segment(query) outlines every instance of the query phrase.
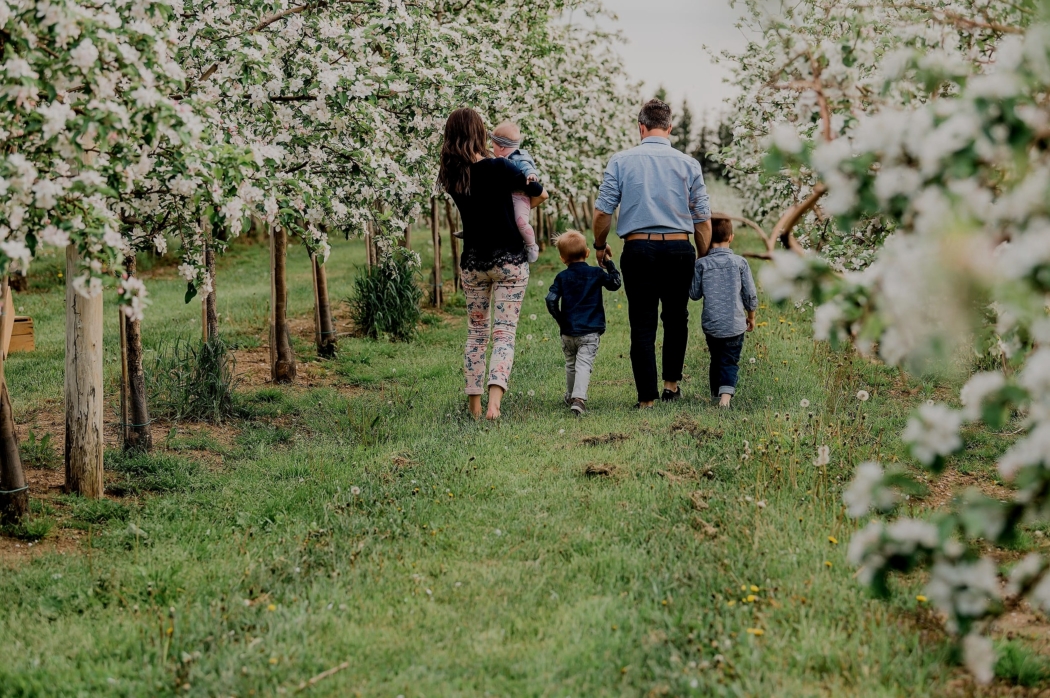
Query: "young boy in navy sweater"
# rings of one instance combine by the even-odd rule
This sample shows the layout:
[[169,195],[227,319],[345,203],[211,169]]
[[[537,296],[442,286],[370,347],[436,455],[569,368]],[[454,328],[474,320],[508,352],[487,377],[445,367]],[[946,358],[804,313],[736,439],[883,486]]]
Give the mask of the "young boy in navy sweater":
[[563,350],[566,358],[566,375],[567,391],[563,399],[577,417],[584,414],[588,388],[601,337],[606,328],[602,288],[616,292],[621,286],[621,277],[612,260],[607,260],[604,268],[591,266],[585,262],[589,254],[586,238],[579,231],[568,231],[556,239],[555,243],[566,269],[557,275],[545,300],[548,310],[560,327]]

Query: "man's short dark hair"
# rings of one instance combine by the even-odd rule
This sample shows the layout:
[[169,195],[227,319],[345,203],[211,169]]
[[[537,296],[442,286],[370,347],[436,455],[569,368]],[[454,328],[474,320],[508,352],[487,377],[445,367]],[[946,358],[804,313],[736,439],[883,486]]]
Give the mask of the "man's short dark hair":
[[723,243],[728,241],[733,234],[733,224],[731,220],[727,218],[712,218],[712,243]]
[[671,107],[659,99],[654,98],[647,102],[642,108],[638,117],[638,122],[648,129],[670,129],[672,124],[671,117]]

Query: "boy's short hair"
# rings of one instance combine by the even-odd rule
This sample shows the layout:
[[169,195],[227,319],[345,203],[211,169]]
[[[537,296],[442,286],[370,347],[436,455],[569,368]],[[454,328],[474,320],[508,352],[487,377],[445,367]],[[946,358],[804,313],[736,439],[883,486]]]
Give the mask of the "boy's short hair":
[[733,234],[734,230],[732,221],[728,218],[716,217],[712,217],[712,243],[723,243],[728,241]]
[[670,129],[672,123],[670,106],[661,100],[655,98],[648,101],[642,108],[638,117],[638,122],[650,130],[655,128],[663,130]]
[[588,248],[586,239],[584,235],[578,231],[570,230],[557,237],[554,244],[557,248],[562,259],[568,262],[582,261],[586,259],[588,255]]

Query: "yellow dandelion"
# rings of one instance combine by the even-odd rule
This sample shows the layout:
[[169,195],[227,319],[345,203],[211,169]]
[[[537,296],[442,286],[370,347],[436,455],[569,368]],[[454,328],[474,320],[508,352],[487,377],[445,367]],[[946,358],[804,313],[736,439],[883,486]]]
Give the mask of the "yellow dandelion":
[[271,603],[267,606],[267,610],[272,612],[276,610],[276,605]]
[[276,665],[278,662],[278,658],[276,657],[271,657],[268,662],[272,665]]
[[838,543],[837,539],[833,536],[828,536],[828,540],[831,544],[835,545],[839,544]]
[[922,595],[918,595],[917,594],[916,599],[919,603],[926,603],[928,600],[926,596]]
[[759,587],[755,585],[751,585],[750,588],[751,591],[756,593],[759,591]]
[[757,599],[756,595],[751,594],[746,597],[746,602],[750,603],[754,603]]
[[745,591],[747,590],[747,585],[742,584],[741,586],[740,584],[740,590]]
[[745,631],[749,634],[755,636],[760,636],[764,635],[764,630],[760,628],[749,628]]
[[827,568],[831,568],[832,567],[832,563],[829,561],[825,561],[824,564]]
[[727,603],[727,605],[731,607],[734,606],[735,606],[736,602],[735,600],[729,600]]

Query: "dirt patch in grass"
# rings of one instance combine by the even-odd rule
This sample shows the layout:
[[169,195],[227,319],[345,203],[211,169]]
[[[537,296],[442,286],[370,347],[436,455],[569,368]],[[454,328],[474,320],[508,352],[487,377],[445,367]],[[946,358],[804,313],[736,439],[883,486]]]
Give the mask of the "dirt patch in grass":
[[605,463],[588,463],[584,469],[583,474],[588,477],[616,477],[620,473],[620,469],[616,465]]
[[611,432],[605,435],[585,437],[580,443],[587,446],[593,446],[611,444],[622,442],[630,439],[630,436],[623,433]]
[[675,419],[670,426],[669,430],[672,435],[679,433],[684,433],[696,439],[717,439],[724,437],[724,431],[702,426],[698,423],[690,416],[686,414],[680,414]]
[[963,493],[966,489],[975,488],[990,497],[1000,500],[1007,500],[1012,498],[1015,492],[993,481],[989,478],[974,474],[965,474],[949,467],[939,476],[931,477],[929,481],[923,481],[930,491],[921,501],[924,506],[933,509],[940,509],[949,503],[954,497]]

